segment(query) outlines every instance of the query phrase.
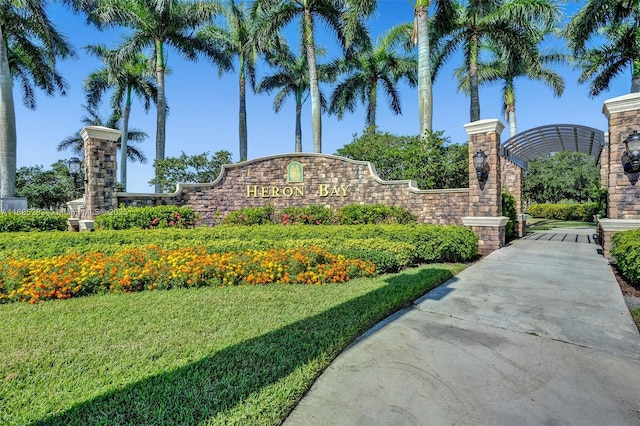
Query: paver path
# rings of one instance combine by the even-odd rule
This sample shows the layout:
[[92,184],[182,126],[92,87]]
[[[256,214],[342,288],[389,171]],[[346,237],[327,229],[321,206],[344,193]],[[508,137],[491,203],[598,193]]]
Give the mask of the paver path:
[[486,257],[417,301],[412,308],[400,312],[374,327],[335,360],[287,419],[286,425],[630,425],[640,425],[640,338],[607,261],[599,254],[600,248],[592,239],[593,229],[552,231],[522,239]]

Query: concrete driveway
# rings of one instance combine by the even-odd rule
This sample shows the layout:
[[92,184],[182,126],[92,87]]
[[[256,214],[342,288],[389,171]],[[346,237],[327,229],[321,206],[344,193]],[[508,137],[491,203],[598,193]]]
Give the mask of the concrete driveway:
[[640,338],[612,272],[593,238],[594,229],[562,229],[532,235],[491,254],[415,302],[413,308],[399,312],[376,326],[343,352],[321,376],[286,421],[288,425],[640,425]]

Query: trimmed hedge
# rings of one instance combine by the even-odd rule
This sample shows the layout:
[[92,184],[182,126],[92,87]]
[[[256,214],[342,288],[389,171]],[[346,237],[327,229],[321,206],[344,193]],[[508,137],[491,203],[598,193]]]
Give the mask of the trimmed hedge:
[[374,261],[379,272],[394,271],[413,264],[428,262],[454,262],[470,260],[478,253],[478,238],[470,229],[455,226],[416,225],[291,226],[269,225],[246,227],[220,225],[212,228],[176,229],[168,228],[151,232],[147,230],[101,231],[90,233],[40,233],[37,239],[26,234],[10,233],[0,240],[0,260],[12,257],[41,258],[72,253],[99,252],[111,254],[124,249],[153,244],[165,249],[175,249],[185,247],[203,247],[209,252],[243,251],[250,249],[293,248],[305,246],[316,246],[325,248],[335,254],[341,254],[350,257],[357,252],[360,259]]
[[599,213],[599,208],[598,203],[584,203],[582,204],[534,204],[528,207],[528,213],[532,216],[538,218],[542,218],[562,220],[573,220],[578,221],[593,222],[593,216]]
[[617,267],[621,274],[631,283],[636,284],[640,282],[640,230],[631,230],[614,233],[611,240],[611,246],[610,255],[615,258]]
[[145,229],[152,229],[156,228],[160,229],[173,227],[178,228],[193,228],[196,224],[198,217],[191,208],[174,206],[156,206],[152,207],[121,207],[104,214],[100,215],[95,218],[95,227],[98,229],[121,230],[134,228]]
[[369,205],[351,204],[336,210],[320,205],[312,205],[304,207],[287,207],[278,212],[272,206],[258,207],[247,207],[231,213],[226,216],[223,223],[230,225],[262,225],[267,224],[300,225],[322,225],[337,224],[344,225],[367,224],[412,224],[416,222],[416,216],[403,207],[391,206],[380,204]]
[[67,230],[68,226],[67,221],[69,215],[60,213],[34,210],[25,210],[27,211],[5,212],[0,212],[0,232],[18,232],[41,231],[62,231]]

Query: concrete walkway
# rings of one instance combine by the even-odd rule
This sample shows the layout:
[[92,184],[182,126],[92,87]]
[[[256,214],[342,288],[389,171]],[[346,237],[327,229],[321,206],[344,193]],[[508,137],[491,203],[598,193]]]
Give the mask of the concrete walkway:
[[608,263],[600,254],[591,229],[562,229],[533,235],[491,254],[415,302],[413,308],[398,313],[377,325],[341,354],[321,376],[286,421],[286,425],[604,425],[640,425],[640,338]]

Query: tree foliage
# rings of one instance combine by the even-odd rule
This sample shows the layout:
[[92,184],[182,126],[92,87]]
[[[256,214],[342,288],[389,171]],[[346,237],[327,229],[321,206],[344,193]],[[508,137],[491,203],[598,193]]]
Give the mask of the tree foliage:
[[[82,184],[78,187],[74,184],[73,178],[69,174],[67,166],[64,160],[59,160],[51,165],[51,169],[45,170],[43,166],[39,165],[26,167],[21,167],[17,170],[16,183],[16,196],[26,198],[30,208],[34,208],[52,210],[57,210],[66,207],[66,202],[82,197],[83,191]],[[84,178],[81,175],[77,180],[81,184]]]
[[468,186],[468,152],[467,145],[449,144],[448,138],[443,137],[443,132],[427,132],[426,137],[422,139],[418,136],[399,136],[384,132],[378,132],[371,126],[361,137],[355,136],[353,142],[339,149],[336,154],[349,158],[373,163],[380,177],[387,180],[396,180],[411,179],[416,181],[420,189],[464,188]]
[[565,152],[552,153],[528,163],[524,181],[524,198],[531,203],[559,203],[565,201],[570,201],[580,203],[591,201],[597,201],[599,192],[599,169],[592,156],[580,152],[563,151]]
[[232,163],[232,157],[231,153],[225,150],[217,151],[210,159],[208,151],[198,155],[187,156],[184,152],[178,157],[168,157],[162,160],[157,160],[154,162],[155,176],[149,183],[160,187],[163,192],[170,192],[175,190],[178,183],[202,183],[213,182],[219,175],[223,165]]
[[601,0],[588,0],[565,28],[565,34],[578,66],[582,71],[578,83],[589,83],[591,96],[596,96],[608,89],[612,81],[630,67],[631,73],[631,93],[640,92],[640,11],[637,1]]

